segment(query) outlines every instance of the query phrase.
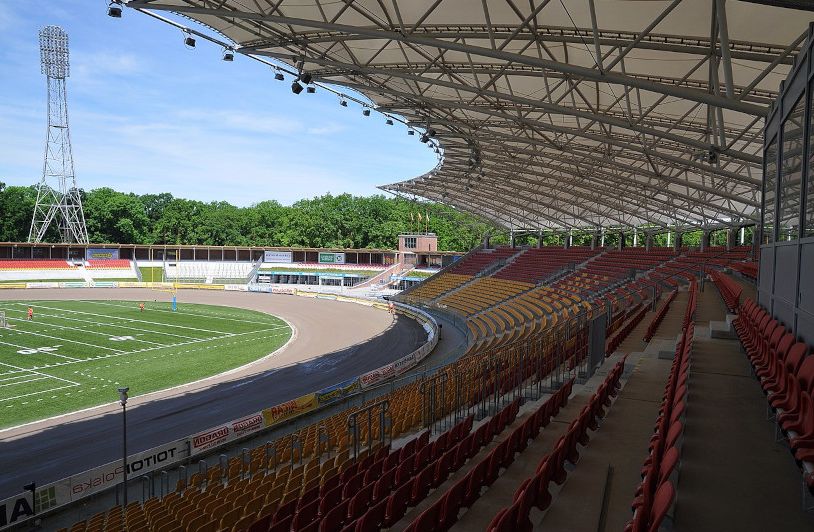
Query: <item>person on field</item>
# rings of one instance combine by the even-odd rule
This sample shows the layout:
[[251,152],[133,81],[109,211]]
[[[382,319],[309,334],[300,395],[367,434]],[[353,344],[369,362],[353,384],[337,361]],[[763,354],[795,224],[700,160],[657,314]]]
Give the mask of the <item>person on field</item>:
[[27,320],[32,321],[33,321],[33,309],[32,307],[28,307],[27,312]]
[[145,306],[143,302],[142,301],[139,305],[140,312],[144,312]]

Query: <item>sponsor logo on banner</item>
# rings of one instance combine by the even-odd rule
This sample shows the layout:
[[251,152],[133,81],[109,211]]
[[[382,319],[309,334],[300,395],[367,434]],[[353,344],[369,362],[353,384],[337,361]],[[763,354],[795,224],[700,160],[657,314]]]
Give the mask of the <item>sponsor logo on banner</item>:
[[30,492],[25,492],[18,495],[11,497],[0,502],[0,530],[4,529],[10,526],[21,522],[34,515],[33,494]]
[[315,393],[318,405],[324,405],[341,399],[359,390],[360,388],[359,379],[355,378],[339,384],[325,388]]
[[231,421],[231,429],[234,437],[239,437],[256,431],[264,428],[264,422],[262,412],[259,412],[251,416],[235,421]]
[[40,288],[44,289],[53,288],[59,288],[59,283],[53,282],[26,282],[26,288],[32,289]]
[[345,253],[320,252],[318,256],[318,262],[325,264],[345,264]]
[[224,290],[229,291],[244,291],[244,292],[248,290],[247,285],[243,284],[225,284],[224,286]]
[[297,292],[295,288],[279,287],[276,286],[271,288],[271,292],[277,294],[296,295]]
[[262,410],[263,416],[266,426],[271,426],[314,409],[317,405],[316,395],[312,393],[272,407]]
[[[74,500],[108,488],[122,482],[124,469],[120,460],[100,466],[88,471],[69,477],[70,493],[70,500]],[[187,456],[186,440],[181,440],[161,446],[128,456],[127,463],[128,475],[142,475],[167,466],[182,459]]]
[[363,375],[359,379],[362,388],[366,388],[376,384],[392,376],[394,371],[394,365],[390,364],[376,369]]
[[395,375],[399,375],[411,368],[415,364],[416,360],[415,353],[411,353],[403,357],[392,363],[393,369]]
[[91,260],[115,259],[119,259],[119,249],[90,248],[88,247],[86,254],[86,259]]
[[293,252],[269,251],[264,251],[264,263],[293,263]]
[[224,425],[216,428],[210,429],[192,436],[191,441],[191,454],[194,455],[225,442],[230,439],[230,430],[228,425]]

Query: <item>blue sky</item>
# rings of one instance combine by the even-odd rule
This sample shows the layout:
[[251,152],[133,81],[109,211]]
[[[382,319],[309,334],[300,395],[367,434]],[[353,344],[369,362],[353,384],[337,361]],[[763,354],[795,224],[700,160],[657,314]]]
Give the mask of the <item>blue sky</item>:
[[233,63],[221,62],[221,48],[199,39],[196,49],[185,48],[181,31],[126,8],[122,19],[107,18],[105,0],[0,0],[0,181],[14,185],[35,184],[41,176],[46,121],[46,84],[39,65],[38,30],[48,24],[60,25],[69,33],[72,72],[68,82],[69,116],[78,186],[87,189],[109,186],[122,191],[141,193],[169,192],[176,196],[207,201],[225,200],[241,206],[272,198],[285,204],[329,192],[368,195],[376,193],[375,186],[414,177],[431,169],[436,163],[435,154],[398,124],[387,127],[381,114],[364,118],[358,105],[339,106],[337,96],[324,91],[296,96],[290,92],[290,81],[276,82],[270,69],[238,54]]

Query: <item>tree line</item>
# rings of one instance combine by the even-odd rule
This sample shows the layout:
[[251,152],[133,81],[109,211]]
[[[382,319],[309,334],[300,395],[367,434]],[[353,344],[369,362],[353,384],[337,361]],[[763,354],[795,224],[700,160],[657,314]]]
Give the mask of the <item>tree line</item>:
[[[348,194],[326,195],[299,201],[288,207],[273,200],[263,201],[248,207],[238,207],[224,201],[207,202],[178,198],[168,193],[138,195],[116,191],[111,188],[100,188],[87,191],[80,191],[90,243],[155,244],[169,244],[394,249],[397,245],[397,234],[428,229],[438,235],[439,249],[462,251],[477,245],[487,233],[496,234],[499,229],[475,217],[436,203],[417,202],[378,195],[363,197]],[[37,193],[36,187],[7,186],[0,182],[0,241],[15,242],[27,240]],[[506,241],[505,236],[497,235],[497,242]],[[51,235],[50,241],[56,241],[56,235]]]

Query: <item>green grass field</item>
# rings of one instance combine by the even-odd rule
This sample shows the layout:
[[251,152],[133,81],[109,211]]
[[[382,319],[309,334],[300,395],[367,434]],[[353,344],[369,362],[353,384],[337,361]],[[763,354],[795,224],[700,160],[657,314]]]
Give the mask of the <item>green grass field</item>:
[[139,267],[143,282],[164,282],[164,271],[163,267]]
[[[144,313],[139,311],[137,302],[127,301],[0,301],[0,311],[4,311],[10,328],[0,329],[0,429],[56,415],[115,401],[118,387],[129,386],[132,397],[205,378],[246,364],[273,352],[289,339],[292,331],[284,321],[265,313],[235,308],[179,303],[177,312],[172,311],[169,303],[147,301]],[[34,308],[34,321],[26,321],[26,311],[29,304]]]

